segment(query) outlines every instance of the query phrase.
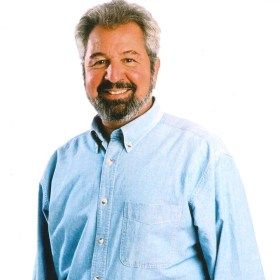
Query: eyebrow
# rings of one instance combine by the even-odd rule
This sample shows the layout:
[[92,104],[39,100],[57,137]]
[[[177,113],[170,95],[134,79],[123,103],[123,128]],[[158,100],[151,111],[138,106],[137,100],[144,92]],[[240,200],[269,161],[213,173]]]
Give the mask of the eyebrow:
[[[100,52],[96,52],[92,54],[91,54],[89,58],[91,59],[95,59],[94,58],[99,56],[106,57],[106,55],[104,53]],[[140,54],[133,50],[127,50],[129,51],[125,51],[122,53],[123,55],[127,54],[138,55],[136,56],[140,55]]]
[[92,59],[98,56],[106,57],[105,56],[105,54],[101,52],[95,52],[97,53],[92,53],[89,58]]
[[140,54],[133,50],[129,50],[122,53],[123,54],[127,54],[138,55]]

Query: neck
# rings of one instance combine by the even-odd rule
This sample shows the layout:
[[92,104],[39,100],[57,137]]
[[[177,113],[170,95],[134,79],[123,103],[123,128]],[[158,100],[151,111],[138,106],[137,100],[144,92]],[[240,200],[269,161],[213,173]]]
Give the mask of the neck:
[[152,98],[151,101],[146,104],[137,114],[130,119],[128,120],[121,120],[115,121],[103,120],[102,118],[102,129],[105,135],[105,137],[109,139],[112,132],[117,129],[125,125],[130,122],[139,117],[149,110],[152,106],[153,102]]

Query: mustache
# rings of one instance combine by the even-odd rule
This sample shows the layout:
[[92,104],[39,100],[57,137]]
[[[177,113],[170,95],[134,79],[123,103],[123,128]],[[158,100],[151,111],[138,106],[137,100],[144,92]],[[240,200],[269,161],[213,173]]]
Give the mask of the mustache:
[[130,82],[132,83],[119,82],[113,83],[108,80],[103,80],[99,86],[97,88],[97,92],[99,93],[103,93],[107,92],[107,91],[115,88],[120,89],[128,89],[133,91],[134,92],[136,91],[137,87],[134,83]]

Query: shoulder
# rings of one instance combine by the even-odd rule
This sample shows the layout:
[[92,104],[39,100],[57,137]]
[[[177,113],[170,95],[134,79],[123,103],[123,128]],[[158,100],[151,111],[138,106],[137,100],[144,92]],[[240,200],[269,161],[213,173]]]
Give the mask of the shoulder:
[[170,131],[170,134],[178,136],[178,140],[193,144],[193,145],[201,147],[206,147],[210,151],[216,155],[221,153],[229,155],[229,152],[220,137],[209,131],[202,126],[193,122],[189,120],[177,117],[167,113],[164,113],[161,122],[162,126],[163,126]]
[[165,113],[163,114],[162,123],[170,127],[180,131],[193,134],[194,136],[203,137],[207,137],[211,136],[211,133],[201,126],[189,120],[177,117],[167,113]]
[[61,157],[64,156],[68,155],[66,154],[73,155],[80,152],[84,150],[90,149],[94,149],[94,142],[90,130],[88,130],[72,138],[59,147],[58,148],[56,151],[57,155]]
[[82,153],[86,153],[89,150],[95,150],[95,143],[91,136],[91,131],[89,130],[74,137],[69,140],[64,144],[59,147],[54,151],[49,160],[45,169],[45,171],[41,180],[42,183],[50,181],[54,173],[58,166],[62,168],[67,166],[75,157],[79,158]]

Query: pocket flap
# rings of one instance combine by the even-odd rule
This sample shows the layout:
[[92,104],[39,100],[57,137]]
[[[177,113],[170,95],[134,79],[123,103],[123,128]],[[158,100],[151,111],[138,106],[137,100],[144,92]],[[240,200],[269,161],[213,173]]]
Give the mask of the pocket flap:
[[125,202],[124,209],[124,218],[125,218],[147,224],[158,224],[178,221],[180,217],[181,209],[178,205],[168,204],[156,205],[158,204],[146,204],[130,202]]

